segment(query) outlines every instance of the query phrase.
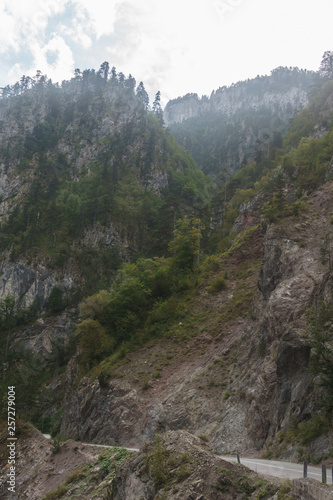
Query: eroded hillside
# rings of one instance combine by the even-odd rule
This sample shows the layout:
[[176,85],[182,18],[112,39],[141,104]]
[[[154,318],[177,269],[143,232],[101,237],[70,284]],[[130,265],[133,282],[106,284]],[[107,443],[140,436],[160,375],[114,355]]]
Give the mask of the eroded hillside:
[[[212,452],[251,454],[317,461],[333,452],[330,442],[333,387],[331,376],[333,187],[332,178],[333,134],[330,126],[332,86],[324,86],[311,105],[296,117],[280,146],[247,163],[219,189],[197,167],[188,152],[179,146],[133,90],[117,79],[106,81],[92,74],[58,88],[43,86],[35,96],[35,88],[2,104],[2,119],[9,124],[2,133],[3,207],[1,229],[2,298],[0,305],[2,371],[1,388],[16,384],[18,416],[32,421],[40,430],[82,441],[141,448],[161,434],[167,448],[181,438],[195,448],[199,440],[209,442]],[[131,487],[136,495],[157,493],[153,467],[142,470],[152,452],[151,443],[138,461],[124,467],[115,480],[121,500]],[[213,489],[197,493],[216,499],[216,478],[212,476]],[[174,466],[192,469],[193,461],[179,462],[177,449]],[[186,473],[175,499],[194,485],[186,482]],[[31,114],[35,116],[19,135],[18,124]],[[214,467],[212,455],[205,461]],[[96,473],[96,483],[104,478]],[[65,486],[64,495],[73,490]]]
[[[128,354],[103,385],[90,377],[81,380],[79,387],[69,387],[69,381],[75,379],[75,360],[70,363],[67,374],[68,388],[66,393],[62,431],[66,435],[79,436],[81,440],[96,439],[129,446],[140,446],[157,432],[179,429],[186,429],[195,434],[206,434],[217,452],[232,452],[266,448],[293,424],[307,419],[319,410],[319,394],[308,371],[310,355],[310,347],[305,337],[307,329],[306,310],[321,298],[329,297],[331,292],[331,278],[327,266],[321,263],[320,252],[325,234],[331,231],[330,216],[333,210],[332,184],[328,184],[311,196],[303,213],[268,227],[257,226],[250,228],[227,254],[217,259],[211,264],[213,268],[198,286],[196,295],[191,299],[188,314],[171,328],[167,337]],[[220,276],[227,276],[222,290],[215,290],[214,285]],[[287,443],[283,452],[289,452]]]

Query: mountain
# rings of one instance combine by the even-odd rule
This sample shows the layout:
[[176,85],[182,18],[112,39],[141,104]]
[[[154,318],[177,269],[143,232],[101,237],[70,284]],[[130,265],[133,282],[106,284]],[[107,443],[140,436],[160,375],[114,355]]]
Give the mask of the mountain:
[[2,99],[0,109],[1,220],[2,284],[0,298],[10,294],[25,299],[28,306],[38,297],[44,310],[53,286],[60,286],[63,293],[69,293],[70,289],[89,291],[100,289],[99,280],[109,282],[121,261],[130,259],[134,254],[158,255],[167,252],[167,244],[172,235],[174,219],[201,206],[209,196],[209,180],[203,176],[188,153],[164,130],[153,113],[147,111],[144,103],[134,91],[135,81],[121,81],[115,76],[106,82],[101,75],[88,71],[81,76],[65,83],[60,87],[44,80],[18,95]]
[[258,76],[254,79],[236,83],[229,87],[222,87],[212,93],[210,97],[204,96],[200,99],[197,94],[188,94],[167,103],[164,113],[166,123],[179,143],[189,150],[202,170],[218,178],[232,175],[247,161],[264,154],[270,149],[281,146],[281,135],[286,131],[293,116],[309,104],[309,95],[316,81],[316,73],[296,68],[279,67],[272,71],[270,76]]
[[[68,471],[77,475],[59,480],[56,494],[84,498],[94,494],[117,499],[146,494],[149,499],[158,494],[170,499],[196,492],[210,467],[215,469],[206,492],[209,498],[217,498],[221,488],[237,499],[236,471],[222,466],[225,481],[218,479],[215,453],[241,453],[296,460],[318,461],[331,454],[331,417],[333,406],[332,339],[333,89],[332,81],[317,80],[318,91],[307,106],[295,115],[278,145],[245,162],[220,186],[198,168],[194,159],[163,126],[161,114],[150,112],[131,78],[88,71],[57,87],[45,79],[2,98],[0,108],[1,124],[1,286],[0,314],[1,336],[1,393],[6,394],[8,386],[16,385],[17,414],[24,464],[19,476],[31,488],[31,481],[44,482],[50,466],[47,446],[35,429],[29,432],[23,420],[30,420],[41,432],[53,434],[55,448],[60,448],[59,436],[90,442],[141,448],[141,454],[134,458],[117,451],[104,455],[87,470]],[[277,490],[249,481],[241,492],[273,499]],[[30,437],[35,450],[41,442],[44,463],[28,471]],[[36,500],[55,487],[54,481],[35,492]],[[0,437],[0,457],[6,457],[4,430]],[[248,109],[249,123],[259,118],[255,110]],[[72,457],[80,445],[70,443]],[[3,405],[1,416],[5,421],[7,408]],[[104,479],[113,480],[112,492]],[[202,448],[202,442],[208,442],[210,451]],[[199,469],[200,456],[207,466]]]

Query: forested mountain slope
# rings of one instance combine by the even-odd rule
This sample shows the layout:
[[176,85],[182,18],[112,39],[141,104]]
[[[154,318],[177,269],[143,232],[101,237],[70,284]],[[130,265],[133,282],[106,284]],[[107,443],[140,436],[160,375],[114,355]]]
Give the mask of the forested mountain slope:
[[131,258],[135,253],[157,255],[165,253],[176,219],[198,207],[202,209],[209,197],[210,183],[197,168],[193,160],[161,126],[157,115],[147,110],[147,95],[142,100],[142,87],[135,94],[135,79],[115,75],[106,81],[100,73],[87,71],[59,87],[41,77],[30,89],[23,88],[18,95],[3,98],[0,103],[1,228],[2,274],[1,296],[12,294],[25,297],[28,305],[38,296],[44,308],[52,288],[65,268],[67,284],[62,282],[65,292],[70,284],[85,291],[99,288],[98,279],[109,282],[120,262]]
[[270,76],[258,76],[254,79],[236,83],[229,87],[222,87],[212,93],[210,97],[199,98],[197,94],[190,94],[168,102],[164,112],[166,122],[177,141],[190,151],[202,170],[218,179],[228,178],[248,161],[261,158],[271,149],[281,146],[281,135],[286,131],[293,116],[309,104],[309,94],[315,92],[318,77],[316,73],[298,69],[280,67],[272,71]]
[[[277,148],[264,151],[223,182],[222,190],[200,171],[192,158],[164,128],[157,101],[152,114],[130,79],[88,72],[59,87],[44,82],[1,102],[2,219],[0,228],[2,251],[2,298],[0,305],[2,369],[1,392],[10,384],[16,385],[18,417],[31,420],[40,430],[77,439],[136,447],[155,440],[156,449],[146,448],[146,469],[134,461],[115,478],[120,491],[138,476],[137,489],[147,483],[152,499],[160,487],[167,498],[171,498],[167,479],[160,481],[160,464],[171,464],[172,458],[155,434],[185,430],[208,442],[213,451],[223,453],[240,451],[287,458],[317,460],[332,453],[330,444],[333,400],[331,337],[332,333],[333,101],[333,81],[322,82],[319,91],[293,121]],[[194,471],[188,457],[181,463],[177,452],[172,462],[184,481]],[[63,494],[76,499],[78,494],[73,478],[63,486]],[[111,460],[103,465],[108,475],[112,470]],[[95,485],[107,495],[106,490],[107,484]]]

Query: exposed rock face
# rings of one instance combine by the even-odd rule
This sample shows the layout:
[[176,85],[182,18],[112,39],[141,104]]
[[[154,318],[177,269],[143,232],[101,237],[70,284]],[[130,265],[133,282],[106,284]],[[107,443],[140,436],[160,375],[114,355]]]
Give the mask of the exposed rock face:
[[[42,308],[45,309],[51,292],[54,287],[59,287],[64,294],[80,286],[85,277],[80,274],[80,270],[74,259],[68,259],[62,269],[48,267],[47,262],[43,262],[36,259],[27,263],[23,258],[13,261],[9,258],[8,253],[4,252],[0,264],[0,300],[9,295],[17,298],[24,299],[25,306],[29,307],[37,297]],[[134,241],[127,241],[126,234],[121,236],[111,223],[109,226],[96,225],[85,229],[83,236],[77,244],[78,247],[86,245],[92,248],[100,248],[102,247],[119,249],[120,256],[124,261],[128,260],[133,252],[138,250],[137,246]]]
[[[197,94],[189,94],[170,101],[165,107],[164,116],[166,122],[177,141],[189,150],[201,169],[219,182],[226,182],[226,177],[240,169],[243,164],[252,160],[256,161],[269,156],[272,149],[281,146],[281,136],[287,129],[293,117],[309,104],[308,93],[313,80],[311,72],[288,68],[278,68],[269,76],[256,77],[255,79],[236,83],[229,87],[224,87],[212,92],[211,96],[199,98]],[[325,126],[321,124],[319,134]]]
[[60,347],[64,349],[68,348],[68,342],[73,332],[77,319],[77,315],[75,310],[67,310],[56,316],[52,316],[44,318],[39,318],[34,324],[23,329],[16,333],[12,340],[13,350],[26,350],[34,353],[39,356],[39,362],[46,363],[54,361],[51,357],[55,354],[56,349]]
[[[162,444],[166,452],[173,460],[171,470],[163,469],[167,476],[166,488],[154,485],[152,474],[149,474],[147,464],[147,454],[141,453],[129,462],[123,465],[111,483],[111,497],[115,500],[136,500],[140,499],[151,500],[158,498],[164,498],[168,500],[211,500],[241,500],[253,492],[253,497],[258,495],[258,482],[256,487],[254,483],[255,475],[249,476],[249,470],[241,465],[237,466],[226,462],[213,455],[200,439],[184,431],[168,431],[162,438]],[[273,499],[278,487],[272,484],[266,486],[267,499]],[[225,474],[228,478],[228,487],[220,486],[221,476],[225,477]],[[191,461],[185,463],[189,456]]]
[[260,223],[262,218],[260,214],[260,209],[262,205],[264,198],[263,194],[258,194],[247,202],[242,204],[239,210],[240,214],[237,218],[234,224],[234,230],[238,233],[247,228],[252,227]]
[[[2,429],[0,436],[0,498],[4,500],[41,500],[48,493],[55,490],[62,484],[66,484],[65,491],[69,488],[65,481],[73,472],[72,479],[80,468],[82,470],[94,462],[103,449],[92,446],[86,447],[71,440],[61,443],[56,453],[50,441],[31,425],[20,421],[18,424],[21,432],[16,443],[16,492],[12,493],[8,491],[8,451],[6,447],[6,433]],[[74,491],[78,488],[72,485],[72,497],[79,500],[91,498],[91,494],[82,495],[82,491]]]
[[[320,396],[307,369],[310,355],[309,345],[301,337],[306,328],[305,310],[314,304],[315,298],[331,289],[326,267],[320,262],[320,249],[323,235],[329,230],[329,215],[333,208],[332,185],[328,184],[312,197],[310,207],[319,214],[314,218],[310,209],[296,222],[288,218],[279,224],[271,224],[263,239],[259,229],[254,233],[253,240],[234,256],[239,265],[244,258],[250,268],[251,255],[255,263],[263,251],[259,274],[257,266],[241,284],[232,283],[214,299],[202,290],[197,307],[199,311],[207,310],[214,318],[232,298],[239,288],[251,288],[257,281],[258,287],[252,301],[250,314],[219,324],[217,337],[211,336],[209,323],[205,327],[205,331],[194,340],[183,345],[166,341],[152,347],[139,350],[119,369],[103,388],[85,378],[77,389],[69,382],[75,378],[75,362],[69,369],[62,432],[68,435],[126,445],[138,446],[158,432],[180,429],[209,436],[215,450],[221,453],[249,449],[260,449],[281,430],[286,430],[294,419],[300,421],[309,417],[317,409]],[[153,380],[154,363],[165,364],[160,379]],[[150,376],[151,382],[147,390],[142,389],[144,376]],[[168,362],[167,352],[172,352],[174,359]]]
[[293,491],[297,499],[306,500],[329,500],[333,499],[333,493],[329,487],[322,486],[315,481],[306,479],[306,480],[296,479],[298,480],[293,480]]
[[[115,382],[110,384],[107,389],[101,388],[97,382],[92,384],[88,378],[83,378],[78,391],[70,390],[72,400],[71,405],[67,407],[62,424],[62,428],[66,434],[89,441],[96,440],[113,444],[123,444],[123,440],[130,446],[136,446],[138,442],[143,443],[147,435],[142,436],[142,423],[145,419],[136,389],[132,388],[128,383]],[[75,364],[71,361],[67,378],[68,384],[75,379]]]
[[190,118],[198,116],[203,113],[210,111],[211,107],[209,102],[207,98],[203,101],[199,98],[197,94],[188,94],[183,97],[168,102],[164,111],[164,119],[167,125],[174,123],[178,123]]
[[266,92],[250,93],[246,87],[246,82],[241,82],[234,87],[222,88],[213,93],[209,99],[205,96],[200,99],[197,94],[188,94],[184,97],[169,101],[164,112],[164,118],[167,125],[184,121],[210,112],[219,113],[228,117],[240,110],[244,110],[248,109],[257,110],[264,107],[274,109],[276,113],[275,117],[290,115],[292,111],[301,109],[308,105],[308,99],[306,90],[293,85],[287,92],[271,92],[268,88]]
[[0,292],[0,299],[8,295],[16,297],[24,297],[27,306],[31,305],[35,298],[38,297],[44,306],[49,295],[52,289],[56,285],[63,285],[65,289],[69,289],[73,284],[73,278],[69,275],[62,278],[55,272],[40,264],[35,267],[27,267],[23,262],[13,263],[3,262],[0,266],[0,281],[1,285]]
[[[82,268],[82,259],[87,262],[89,253],[105,253],[98,271],[96,268],[96,284],[105,277],[107,268],[109,280],[121,260],[127,260],[135,253],[140,253],[147,244],[147,216],[140,213],[142,202],[135,199],[128,212],[138,214],[139,221],[129,228],[130,215],[121,217],[125,211],[121,204],[123,198],[129,200],[131,195],[144,197],[147,191],[155,201],[163,197],[170,178],[170,168],[182,170],[184,166],[182,155],[165,140],[166,132],[157,127],[153,117],[145,110],[141,101],[124,87],[117,84],[90,83],[86,81],[74,81],[58,86],[37,86],[17,96],[0,100],[0,221],[1,229],[0,300],[9,294],[24,300],[27,307],[38,297],[44,310],[53,286],[59,286],[63,292],[84,287],[87,277]],[[67,201],[75,193],[77,208],[66,213]],[[124,193],[119,186],[126,186],[130,181],[136,186]],[[85,212],[82,207],[88,203],[88,198],[93,206]],[[75,219],[74,211],[77,218],[70,229],[63,227]],[[96,189],[96,197],[91,201],[91,195]],[[101,195],[102,186],[107,194]],[[193,159],[188,162],[195,168]],[[54,215],[54,224],[49,221]],[[99,196],[103,200],[99,206]]]
[[280,260],[281,254],[281,249],[279,245],[279,240],[274,241],[270,240],[270,241],[266,243],[265,255],[260,271],[258,283],[258,288],[262,293],[265,300],[268,300],[270,296],[272,291],[274,291],[281,280],[282,276],[281,268],[282,264]]

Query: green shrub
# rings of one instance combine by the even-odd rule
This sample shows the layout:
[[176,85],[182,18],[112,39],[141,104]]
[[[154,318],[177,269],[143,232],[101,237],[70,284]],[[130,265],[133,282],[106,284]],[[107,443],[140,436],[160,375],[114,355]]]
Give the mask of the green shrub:
[[57,489],[50,492],[45,495],[42,500],[56,500],[60,498],[67,493],[68,489],[65,485],[62,485],[57,488]]
[[98,379],[100,387],[107,387],[108,385],[108,383],[107,382],[110,377],[112,373],[110,369],[107,368],[102,370],[101,371],[98,375]]
[[154,485],[158,490],[166,483],[169,477],[168,463],[167,462],[169,456],[169,452],[164,446],[160,435],[156,434],[155,437],[155,442],[147,458],[148,468],[149,466],[149,471],[153,478]]
[[259,500],[263,500],[269,498],[271,498],[275,493],[277,489],[278,488],[274,485],[270,483],[264,483],[266,484],[262,485],[257,493],[256,499]]
[[293,486],[292,482],[288,480],[283,483],[278,493],[277,500],[296,500],[294,496],[292,496],[288,495],[292,492]]
[[66,484],[69,484],[74,483],[85,477],[85,473],[80,469],[76,469],[66,477]]
[[314,440],[318,437],[322,435],[326,432],[328,428],[328,424],[327,420],[324,416],[320,415],[313,415],[308,421],[302,422],[298,424],[297,433],[297,440],[303,445],[308,445]]
[[51,450],[53,454],[55,454],[60,453],[62,445],[62,440],[60,436],[56,436],[51,442]]
[[76,326],[76,329],[79,336],[78,346],[79,346],[81,353],[81,364],[90,368],[104,358],[112,353],[115,347],[115,341],[106,334],[103,326],[96,320],[86,319]]
[[255,489],[254,482],[251,476],[242,476],[237,479],[237,482],[238,486],[237,490],[247,493],[249,496]]
[[64,309],[65,305],[63,299],[63,293],[59,287],[55,286],[52,290],[48,299],[47,306],[48,311],[53,312],[58,312]]
[[145,377],[143,384],[142,389],[145,390],[149,389],[150,385],[150,381],[148,377],[146,379]]
[[178,468],[177,473],[177,481],[180,482],[182,481],[191,475],[192,471],[192,470],[187,464],[183,464]]
[[205,442],[209,442],[209,438],[205,435],[202,435],[202,434],[198,436],[201,440]]
[[211,283],[208,288],[209,292],[213,294],[216,294],[220,292],[226,288],[226,283],[224,277],[220,276],[218,277],[216,277]]
[[228,491],[231,485],[232,485],[232,481],[230,477],[230,473],[229,469],[225,468],[221,468],[219,476],[218,475],[216,486],[218,490],[223,491]]

